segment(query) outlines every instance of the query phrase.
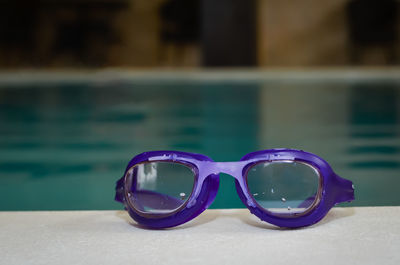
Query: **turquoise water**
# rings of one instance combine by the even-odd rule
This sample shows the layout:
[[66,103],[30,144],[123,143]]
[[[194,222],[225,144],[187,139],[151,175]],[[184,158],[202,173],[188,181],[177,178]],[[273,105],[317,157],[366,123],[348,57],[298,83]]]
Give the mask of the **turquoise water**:
[[[33,85],[26,83],[0,86],[0,210],[121,209],[120,205],[113,201],[115,181],[120,178],[129,159],[142,151],[168,149],[203,153],[219,161],[237,160],[247,153],[257,150],[279,147],[297,148],[315,153],[326,159],[338,174],[353,181],[356,188],[356,200],[351,205],[355,206],[378,205],[400,205],[400,197],[397,190],[400,184],[400,82],[395,80],[379,81],[346,80],[330,81],[315,79],[298,82],[260,81],[172,81],[142,81],[129,80],[117,82],[37,82]],[[233,178],[227,175],[221,175],[221,187],[212,208],[233,208],[244,207],[236,194]]]

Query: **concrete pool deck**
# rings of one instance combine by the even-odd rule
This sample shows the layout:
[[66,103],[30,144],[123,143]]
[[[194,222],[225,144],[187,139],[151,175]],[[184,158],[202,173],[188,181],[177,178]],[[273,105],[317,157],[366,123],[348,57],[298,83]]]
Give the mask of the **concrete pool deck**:
[[287,68],[224,68],[206,69],[196,68],[182,69],[152,68],[151,70],[144,68],[116,68],[90,69],[61,69],[57,70],[49,69],[38,70],[32,69],[26,69],[10,71],[0,71],[0,86],[9,86],[58,84],[71,82],[75,83],[80,82],[98,84],[121,82],[143,82],[147,83],[158,82],[189,82],[193,83],[214,82],[232,82],[236,83],[247,82],[277,82],[281,83],[302,82],[343,82],[347,83],[364,81],[371,82],[400,82],[400,67],[342,67],[298,68],[289,67]]
[[400,264],[400,207],[349,207],[347,208],[335,208],[319,223],[311,227],[294,230],[283,230],[262,222],[249,213],[247,209],[207,210],[193,221],[172,229],[160,230],[151,230],[139,228],[124,211],[72,211],[0,212],[0,264],[169,264],[344,264]]

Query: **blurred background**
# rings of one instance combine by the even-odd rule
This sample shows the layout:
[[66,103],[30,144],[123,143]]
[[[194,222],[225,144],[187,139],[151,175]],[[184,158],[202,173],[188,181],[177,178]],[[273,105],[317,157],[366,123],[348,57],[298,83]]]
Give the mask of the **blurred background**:
[[[356,188],[356,201],[349,206],[400,205],[397,188],[400,184],[400,24],[398,0],[306,0],[302,1],[278,0],[45,0],[0,0],[0,210],[122,209],[113,201],[115,181],[121,177],[130,158],[143,151],[169,149],[203,153],[221,161],[237,160],[251,151],[280,147],[302,149],[318,154],[329,162],[338,174],[353,181]],[[233,178],[222,174],[220,190],[213,208],[244,207],[236,195]]]
[[0,0],[0,67],[4,69],[26,67],[163,67],[242,66],[332,66],[355,65],[393,65],[400,63],[398,0],[310,0],[302,1],[250,0],[246,1],[234,0],[146,0]]

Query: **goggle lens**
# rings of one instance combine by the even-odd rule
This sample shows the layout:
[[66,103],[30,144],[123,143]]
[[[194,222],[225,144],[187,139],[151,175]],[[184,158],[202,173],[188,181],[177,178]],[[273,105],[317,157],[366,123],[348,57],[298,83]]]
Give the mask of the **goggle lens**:
[[247,172],[247,184],[250,193],[258,204],[267,211],[275,215],[286,217],[302,215],[317,205],[319,198],[318,194],[321,184],[321,178],[318,170],[309,164],[297,161],[283,161],[265,161],[257,163],[250,167]]
[[156,161],[138,164],[133,167],[127,172],[126,181],[126,186],[128,189],[128,198],[129,202],[137,211],[145,213],[164,214],[172,213],[184,205],[190,196],[195,182],[195,174],[191,167],[180,163],[164,161]]

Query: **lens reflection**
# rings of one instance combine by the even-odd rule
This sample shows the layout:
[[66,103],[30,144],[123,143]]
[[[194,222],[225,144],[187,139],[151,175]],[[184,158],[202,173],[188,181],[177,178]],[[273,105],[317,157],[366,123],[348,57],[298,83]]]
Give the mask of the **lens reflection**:
[[259,205],[273,214],[282,215],[298,215],[304,213],[314,205],[317,200],[320,180],[319,173],[315,168],[308,164],[302,162],[292,161],[264,161],[254,165],[248,170],[247,177],[247,183],[249,190],[253,197]]
[[189,167],[180,163],[170,162],[158,161],[156,162],[141,163],[131,168],[127,173],[127,178],[126,183],[129,190],[128,195],[128,199],[131,205],[138,211],[146,213],[156,213],[165,214],[173,212],[184,204],[191,194],[194,184],[195,175],[193,170]]

